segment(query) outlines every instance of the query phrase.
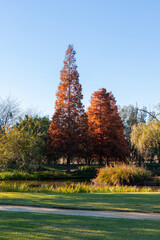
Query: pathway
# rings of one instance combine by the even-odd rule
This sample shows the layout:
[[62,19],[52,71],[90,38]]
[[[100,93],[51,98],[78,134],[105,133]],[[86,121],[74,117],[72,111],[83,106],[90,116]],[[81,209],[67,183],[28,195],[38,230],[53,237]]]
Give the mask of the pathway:
[[144,213],[132,212],[128,212],[108,211],[101,211],[85,210],[81,210],[63,209],[51,208],[33,207],[25,206],[5,205],[0,205],[0,211],[7,211],[26,212],[42,213],[53,214],[71,215],[84,216],[99,217],[112,218],[122,218],[133,219],[146,220],[144,219],[153,220],[160,220],[160,214],[158,213]]

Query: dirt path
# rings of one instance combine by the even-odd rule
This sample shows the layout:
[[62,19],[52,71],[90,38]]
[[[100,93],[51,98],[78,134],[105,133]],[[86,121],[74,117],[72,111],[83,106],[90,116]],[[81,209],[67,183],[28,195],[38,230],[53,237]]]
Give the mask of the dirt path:
[[34,207],[24,206],[4,205],[0,205],[0,211],[7,211],[26,212],[42,213],[53,214],[71,215],[84,216],[99,217],[112,218],[118,218],[135,219],[146,220],[144,219],[153,220],[160,220],[160,214],[158,213],[144,213],[132,212],[128,212],[108,211],[102,211],[82,210],[76,210],[66,209],[46,208]]

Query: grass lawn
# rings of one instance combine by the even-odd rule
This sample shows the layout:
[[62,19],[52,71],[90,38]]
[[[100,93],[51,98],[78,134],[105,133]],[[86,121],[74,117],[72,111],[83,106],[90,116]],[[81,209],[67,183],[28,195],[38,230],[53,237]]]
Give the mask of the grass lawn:
[[[42,168],[49,170],[66,170],[67,166],[62,164],[58,164],[54,165],[53,164],[51,165],[43,165]],[[71,170],[77,170],[79,167],[86,166],[86,164],[71,164],[70,167]],[[99,168],[99,166],[97,165],[90,165],[90,167]]]
[[2,192],[0,195],[0,204],[28,205],[35,206],[48,207],[71,208],[78,209],[76,208],[83,209],[110,210],[123,211],[128,211],[149,212],[160,212],[160,193],[115,193],[109,194],[73,193],[57,193],[53,194],[41,193],[30,193],[8,192]]
[[76,240],[80,239],[91,240],[103,240],[122,240],[126,239],[131,240],[158,240],[160,235],[160,222],[158,221],[141,220],[111,219],[88,217],[73,216],[55,215],[48,214],[30,213],[6,212],[0,212],[0,239],[3,240],[33,240],[31,239],[38,240],[38,239],[45,240],[53,239],[56,240],[63,239]]

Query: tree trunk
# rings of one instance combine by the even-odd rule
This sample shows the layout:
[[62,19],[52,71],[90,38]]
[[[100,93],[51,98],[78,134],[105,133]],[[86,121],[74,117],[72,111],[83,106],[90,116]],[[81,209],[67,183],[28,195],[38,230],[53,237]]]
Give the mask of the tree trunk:
[[110,159],[106,158],[106,164],[104,165],[109,166],[109,160]]
[[102,156],[100,154],[99,163],[99,167],[102,167]]
[[91,165],[91,160],[92,159],[88,158],[88,165]]
[[69,173],[70,171],[70,156],[68,156],[67,159],[67,167],[66,172]]

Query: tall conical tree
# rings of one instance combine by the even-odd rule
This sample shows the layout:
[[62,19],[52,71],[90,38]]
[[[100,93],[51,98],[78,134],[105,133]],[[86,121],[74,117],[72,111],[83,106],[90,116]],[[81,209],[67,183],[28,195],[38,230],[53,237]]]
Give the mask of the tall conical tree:
[[84,109],[84,107],[81,101],[83,97],[81,84],[79,82],[79,75],[77,71],[75,56],[75,52],[72,45],[69,45],[65,56],[64,64],[63,68],[60,73],[60,85],[59,83],[57,94],[56,93],[57,99],[55,105],[55,112],[52,118],[52,121],[49,129],[48,136],[48,148],[50,152],[58,157],[63,157],[67,158],[67,170],[70,171],[70,162],[72,158],[80,155],[86,149],[85,142],[88,126],[88,119]]
[[121,159],[123,160],[128,153],[128,144],[125,138],[124,133],[124,128],[121,120],[118,114],[116,103],[112,93],[109,93],[103,88],[93,93],[91,99],[91,104],[87,112],[89,124],[89,129],[91,134],[92,144],[92,152],[93,156],[99,158],[99,164],[102,165],[103,160],[107,161],[109,159]]

